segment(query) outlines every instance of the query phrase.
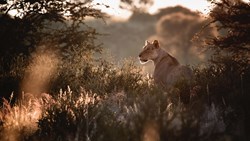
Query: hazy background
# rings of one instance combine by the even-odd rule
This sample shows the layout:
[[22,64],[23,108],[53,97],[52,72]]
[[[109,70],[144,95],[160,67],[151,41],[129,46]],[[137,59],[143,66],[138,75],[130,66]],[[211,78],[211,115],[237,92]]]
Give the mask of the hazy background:
[[[103,43],[103,47],[117,60],[121,60],[125,58],[136,58],[141,50],[144,44],[145,40],[153,41],[154,39],[159,40],[161,46],[172,55],[178,59],[182,64],[187,65],[196,65],[201,63],[209,58],[209,52],[202,49],[201,46],[205,44],[204,39],[217,34],[214,28],[210,26],[203,29],[209,22],[209,18],[205,18],[205,14],[197,11],[193,11],[183,6],[177,5],[177,6],[162,8],[155,13],[151,13],[151,15],[149,11],[136,10],[132,12],[130,16],[122,19],[118,19],[114,15],[104,21],[100,20],[92,20],[87,23],[95,28],[96,28],[99,33],[103,34],[99,39],[99,43]],[[145,66],[152,66],[150,63]],[[148,69],[148,71],[152,71],[152,69]],[[200,38],[196,38],[198,35]]]

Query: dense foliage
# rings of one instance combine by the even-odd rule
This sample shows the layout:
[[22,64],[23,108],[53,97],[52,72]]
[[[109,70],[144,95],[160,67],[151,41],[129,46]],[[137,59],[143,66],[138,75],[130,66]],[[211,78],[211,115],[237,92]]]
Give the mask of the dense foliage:
[[223,98],[224,103],[226,107],[232,107],[234,111],[231,115],[226,118],[228,123],[233,129],[238,127],[232,123],[236,120],[237,122],[242,121],[242,126],[243,132],[241,133],[246,135],[245,140],[249,140],[250,122],[249,123],[250,112],[248,108],[250,100],[249,89],[250,83],[249,78],[249,70],[250,66],[249,61],[249,46],[250,48],[249,39],[249,19],[250,7],[249,3],[244,2],[240,0],[233,1],[231,0],[225,0],[219,1],[215,0],[211,2],[215,5],[215,8],[211,11],[210,16],[213,21],[211,22],[216,22],[218,30],[221,32],[221,35],[210,40],[208,42],[209,47],[217,51],[215,58],[211,62],[213,68],[217,69],[216,73],[219,75],[215,78],[217,82],[223,83],[223,85],[214,85],[215,89],[216,97],[217,100]]
[[228,0],[221,0],[223,1],[212,0],[212,2],[215,6],[215,8],[211,11],[210,15],[214,22],[218,23],[218,27],[217,27],[223,34],[215,38],[213,38],[209,44],[212,48],[217,50],[218,51],[226,51],[230,53],[232,53],[232,55],[235,59],[237,58],[240,60],[245,59],[249,60],[250,45],[250,34],[249,36],[250,24],[249,26],[250,20],[249,14],[250,12],[250,8],[249,4],[240,0],[234,0],[236,1]]
[[[94,52],[100,52],[100,48],[99,45],[94,44],[94,40],[98,34],[94,29],[85,24],[85,17],[104,18],[104,13],[87,5],[91,2],[90,0],[70,2],[66,0],[45,0],[30,1],[22,0],[20,1],[8,1],[0,5],[0,38],[1,42],[0,55],[0,81],[1,91],[3,95],[8,95],[13,91],[16,93],[23,91],[20,84],[23,79],[25,79],[25,70],[34,58],[32,55],[39,48],[43,48],[44,51],[48,50],[57,56],[57,59],[60,60],[61,65],[65,63],[74,63],[73,61],[75,57],[84,60],[90,59]],[[62,66],[61,69],[65,69]]]

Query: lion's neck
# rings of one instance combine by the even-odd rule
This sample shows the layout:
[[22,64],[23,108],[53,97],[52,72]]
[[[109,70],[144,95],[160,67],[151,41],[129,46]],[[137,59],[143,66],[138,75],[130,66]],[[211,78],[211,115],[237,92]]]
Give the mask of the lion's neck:
[[168,77],[172,70],[179,66],[180,65],[178,61],[173,57],[166,52],[162,49],[159,49],[158,56],[157,58],[153,60],[155,67],[153,76],[156,83],[161,85],[163,84],[167,84]]
[[164,61],[166,63],[167,61],[167,64],[172,65],[176,66],[174,65],[179,65],[179,62],[173,57],[166,52],[162,49],[160,48],[158,51],[158,56],[157,58],[153,60],[155,67],[159,65]]

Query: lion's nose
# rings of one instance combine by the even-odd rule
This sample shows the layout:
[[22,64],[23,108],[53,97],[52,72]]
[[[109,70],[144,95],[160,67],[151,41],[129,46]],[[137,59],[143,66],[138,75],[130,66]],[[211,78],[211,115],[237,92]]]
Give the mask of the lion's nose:
[[141,57],[142,56],[140,52],[139,57]]

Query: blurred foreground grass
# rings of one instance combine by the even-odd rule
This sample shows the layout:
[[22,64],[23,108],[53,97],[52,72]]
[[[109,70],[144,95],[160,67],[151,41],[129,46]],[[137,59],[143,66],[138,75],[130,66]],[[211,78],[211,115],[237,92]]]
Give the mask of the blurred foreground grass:
[[[101,141],[105,140],[110,141],[114,140],[129,141],[137,140],[150,141],[154,141],[167,140],[171,141],[216,140],[247,140],[246,135],[248,131],[246,127],[248,120],[247,109],[249,97],[247,93],[249,89],[249,66],[244,64],[244,68],[231,60],[225,59],[217,63],[211,64],[205,68],[194,68],[195,80],[191,87],[190,91],[187,91],[185,81],[166,91],[154,85],[153,81],[142,73],[141,69],[135,65],[133,60],[124,62],[120,67],[106,61],[99,61],[92,64],[84,64],[78,72],[74,71],[76,68],[69,67],[57,76],[50,83],[51,87],[50,94],[40,94],[39,96],[31,94],[23,94],[20,99],[16,101],[14,105],[10,104],[11,100],[4,99],[0,114],[0,126],[1,140],[6,141],[73,141]],[[187,94],[191,101],[187,104],[183,104],[180,99],[179,94]]]

